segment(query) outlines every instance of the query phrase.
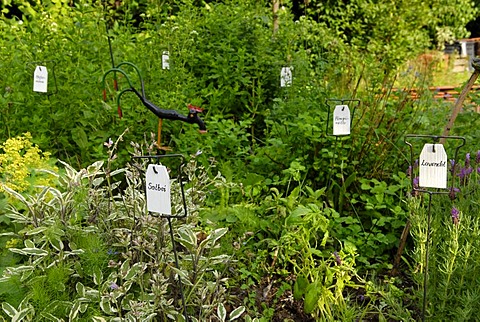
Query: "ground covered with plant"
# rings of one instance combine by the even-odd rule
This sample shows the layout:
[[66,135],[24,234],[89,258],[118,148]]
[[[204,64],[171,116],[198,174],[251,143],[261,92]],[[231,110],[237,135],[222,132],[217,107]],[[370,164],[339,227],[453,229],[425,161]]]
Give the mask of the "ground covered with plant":
[[[457,154],[457,139],[444,142],[448,157],[448,188],[435,195],[418,191],[418,155],[424,142],[420,138],[410,150],[406,134],[441,135],[452,112],[453,103],[434,99],[429,89],[442,63],[418,61],[418,55],[466,35],[465,24],[479,15],[472,3],[462,0],[450,1],[447,13],[430,7],[445,8],[443,1],[411,1],[407,4],[357,2],[348,4],[288,1],[206,1],[64,1],[3,1],[0,23],[0,110],[0,321],[401,321],[436,320],[474,321],[480,308],[479,196],[480,163],[478,93],[470,93],[449,134],[466,139]],[[172,212],[173,220],[147,210],[145,172],[151,160],[139,156],[184,156],[158,158],[170,171]],[[350,135],[332,135],[332,112],[340,98],[353,109]],[[160,108],[184,115],[184,121],[163,119],[159,138],[159,119],[138,100],[142,95]],[[48,67],[48,92],[32,92],[35,66]],[[287,66],[292,72],[291,84],[282,87],[280,73]],[[198,115],[208,132],[199,131],[200,121],[190,122]],[[140,89],[143,82],[145,93],[128,90],[130,85]],[[413,87],[420,96],[415,100],[408,93]],[[169,55],[169,68],[165,68],[165,53]],[[110,70],[123,62],[122,71]]]

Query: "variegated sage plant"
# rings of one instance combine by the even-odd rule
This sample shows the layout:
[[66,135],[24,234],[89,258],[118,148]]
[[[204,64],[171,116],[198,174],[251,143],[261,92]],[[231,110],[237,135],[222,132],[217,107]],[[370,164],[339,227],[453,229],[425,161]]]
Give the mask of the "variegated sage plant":
[[[225,273],[231,262],[230,256],[215,251],[222,236],[228,231],[225,227],[211,230],[198,226],[197,215],[208,190],[223,179],[220,174],[211,179],[193,157],[185,164],[182,177],[188,213],[186,219],[171,220],[179,259],[179,268],[175,264],[167,220],[147,212],[143,186],[146,161],[134,158],[125,168],[112,170],[116,147],[122,136],[115,142],[106,142],[109,152],[108,162],[96,162],[84,169],[76,170],[65,162],[61,172],[48,171],[58,179],[55,184],[41,187],[40,192],[34,195],[24,195],[6,186],[1,187],[11,196],[21,202],[21,206],[10,208],[6,216],[24,228],[16,233],[9,233],[13,238],[21,240],[21,246],[9,247],[10,251],[21,257],[21,264],[6,269],[0,279],[0,285],[18,288],[23,296],[1,302],[0,321],[71,321],[76,320],[105,321],[186,321],[178,280],[182,281],[186,312],[189,321],[232,321],[244,315],[244,307],[226,310],[227,293]],[[173,179],[171,189],[173,213],[183,212],[179,179]],[[142,146],[132,143],[135,154],[142,154]]]

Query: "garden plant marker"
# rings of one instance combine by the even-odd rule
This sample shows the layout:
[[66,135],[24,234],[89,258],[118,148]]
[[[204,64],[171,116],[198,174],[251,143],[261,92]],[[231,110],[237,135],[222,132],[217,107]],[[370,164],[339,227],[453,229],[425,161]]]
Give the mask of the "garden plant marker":
[[167,170],[165,166],[161,165],[149,164],[146,173],[146,193],[147,211],[157,213],[164,215],[171,215],[171,206],[170,183],[170,179]]
[[[447,154],[442,144],[436,143],[440,140],[442,142],[448,139],[456,140],[460,140],[461,144],[456,147],[455,152],[454,160],[457,160],[458,152],[461,147],[465,145],[465,138],[456,136],[445,136],[423,135],[407,134],[404,142],[410,147],[410,164],[414,165],[413,145],[407,139],[412,138],[427,139],[434,142],[425,144],[419,158],[419,177],[418,185],[415,184],[415,176],[412,165],[411,178],[412,192],[427,193],[429,196],[427,214],[427,237],[425,245],[425,256],[423,268],[424,279],[423,284],[423,294],[422,321],[425,321],[425,316],[427,304],[428,276],[429,247],[431,234],[431,213],[432,195],[437,194],[448,194],[453,190],[454,179],[451,180],[451,187],[447,190]],[[456,161],[452,166],[451,173],[455,173]],[[435,188],[435,190],[427,190],[422,188]]]
[[47,67],[43,66],[37,66],[34,73],[33,91],[46,93],[47,92],[48,82],[48,72]]
[[427,143],[424,146],[419,159],[419,187],[440,188],[447,189],[447,156],[443,144]]
[[280,82],[281,87],[290,87],[292,84],[293,77],[292,76],[292,68],[290,67],[284,67],[281,69]]
[[[32,61],[25,63],[29,71],[33,73],[33,91],[37,93],[45,93],[49,97],[57,93],[58,92],[58,88],[55,74],[56,60],[44,60],[40,61]],[[51,88],[53,83],[54,90],[52,92]],[[48,84],[50,77],[50,91]]]
[[[328,136],[335,136],[333,152],[327,178],[327,190],[331,188],[334,181],[333,172],[337,156],[341,154],[338,149],[339,136],[349,136],[351,133],[352,120],[356,109],[360,106],[361,102],[359,99],[327,99],[325,102],[328,108],[327,119],[325,130],[325,134]],[[329,123],[332,123],[333,134],[329,134]],[[331,114],[331,108],[335,106],[332,119],[330,118]],[[353,107],[351,113],[347,103],[351,104]],[[365,229],[361,223],[362,230],[365,234]],[[366,236],[368,241],[370,235]],[[341,208],[336,210],[341,212]],[[350,203],[352,207],[354,207],[352,203]],[[362,221],[358,217],[360,223]],[[378,219],[374,226],[378,223]],[[358,216],[355,210],[355,214]]]
[[[187,217],[187,207],[186,203],[182,176],[182,172],[185,162],[184,156],[180,154],[167,154],[163,155],[134,156],[133,159],[147,159],[152,163],[148,165],[146,172],[145,181],[147,211],[154,214],[159,214],[161,218],[165,218],[168,222],[174,257],[176,268],[179,269],[179,265],[176,245],[173,232],[172,219],[179,219]],[[157,163],[164,158],[179,158],[181,162],[177,170],[177,181],[179,184],[182,197],[183,210],[183,214],[172,214],[171,209],[170,178],[166,167]],[[180,295],[183,307],[185,321],[190,322],[187,312],[185,296],[183,290],[183,284],[180,275],[177,274]]]
[[334,110],[333,117],[333,135],[337,136],[338,135],[350,135],[350,128],[351,124],[350,111],[348,105],[337,105]]
[[[351,131],[351,122],[353,118],[355,110],[360,106],[360,100],[356,99],[327,99],[325,102],[328,108],[327,119],[325,130],[327,136],[335,135],[334,150],[334,156],[331,160],[331,165],[329,169],[327,180],[327,188],[329,188],[332,182],[332,170],[334,166],[337,153],[338,139],[339,136],[345,136],[350,135]],[[333,134],[329,134],[329,124],[332,124]],[[353,108],[351,113],[347,103],[352,104]],[[332,119],[331,118],[331,108],[335,106]]]
[[168,70],[170,69],[169,62],[169,52],[167,51],[163,51],[162,56],[162,69],[166,69]]
[[[340,136],[351,135],[351,128],[355,126],[352,122],[354,118],[355,113],[356,109],[360,106],[361,102],[359,99],[327,99],[325,102],[328,111],[327,116],[327,120],[325,130],[326,135]],[[333,115],[332,117],[331,111],[334,107]],[[332,132],[330,132],[330,124],[332,127]],[[349,105],[353,107],[350,109]]]

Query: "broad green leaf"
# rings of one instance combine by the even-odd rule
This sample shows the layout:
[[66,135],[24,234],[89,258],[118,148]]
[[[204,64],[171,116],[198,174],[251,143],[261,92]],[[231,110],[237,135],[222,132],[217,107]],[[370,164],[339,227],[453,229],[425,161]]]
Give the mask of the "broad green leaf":
[[121,276],[125,276],[130,269],[130,259],[129,261],[128,259],[124,261],[120,267],[119,272]]
[[10,268],[11,273],[14,274],[24,273],[25,272],[32,271],[36,268],[32,266],[16,266],[18,267],[14,267]]
[[307,287],[305,296],[304,305],[304,309],[305,313],[309,314],[313,312],[314,310],[318,305],[318,301],[320,297],[320,289],[319,285],[316,284],[318,283],[312,283]]
[[[29,230],[25,233],[27,236],[39,234],[43,232],[48,229],[48,228],[44,226],[42,226]],[[33,246],[27,246],[25,243],[26,247],[35,247]]]
[[13,318],[17,313],[17,311],[13,306],[6,302],[3,302],[2,304],[2,308],[5,313],[10,317]]
[[127,281],[131,279],[137,275],[140,270],[141,272],[142,267],[142,263],[135,263],[126,273],[123,277],[125,281],[126,280]]
[[85,297],[91,301],[98,301],[98,299],[100,295],[99,291],[94,289],[86,288],[85,295]]
[[321,247],[325,247],[326,244],[328,240],[329,236],[329,232],[327,229],[324,234],[324,236],[321,243]]
[[15,213],[17,212],[13,213],[6,213],[5,216],[20,223],[31,223],[32,219],[19,213]]
[[106,319],[102,317],[101,317],[96,316],[92,317],[93,321],[98,322],[107,322],[107,321]]
[[123,169],[117,169],[109,173],[110,176],[115,176],[117,174],[125,172],[126,170],[122,168]]
[[183,227],[178,230],[178,236],[179,234],[178,241],[179,243],[186,248],[191,252],[192,252],[196,249],[197,243],[197,238],[195,234],[190,228],[186,227]]
[[245,312],[245,308],[244,306],[240,306],[232,311],[229,316],[229,320],[232,321],[238,318]]
[[100,307],[103,312],[110,315],[114,313],[114,310],[113,310],[109,301],[109,298],[106,296],[102,296],[101,300],[100,301]]
[[231,257],[232,256],[224,254],[222,255],[215,256],[208,258],[208,261],[209,265],[214,265],[224,263],[228,261]]
[[28,207],[30,211],[30,213],[33,213],[33,211],[30,206],[26,199],[19,193],[12,189],[0,182],[0,186],[8,193],[16,198]]
[[48,251],[42,249],[36,248],[25,248],[21,249],[13,248],[9,248],[9,250],[15,253],[18,253],[22,255],[29,255],[40,256],[44,256],[48,255]]
[[88,146],[88,137],[85,131],[82,127],[74,127],[76,128],[72,128],[71,131],[72,138],[78,146],[79,148],[83,150],[87,148]]
[[74,302],[69,314],[69,319],[70,321],[74,321],[77,317],[80,309],[80,304],[82,304],[78,301],[76,301]]
[[104,178],[95,178],[92,183],[93,186],[96,187],[100,186],[104,181]]
[[157,316],[157,313],[152,313],[145,318],[144,319],[143,321],[147,322],[148,321],[153,321],[154,317]]
[[35,244],[30,240],[28,239],[24,241],[24,244],[26,248],[36,248]]
[[308,208],[302,205],[301,205],[296,208],[296,209],[292,211],[288,217],[286,218],[285,223],[286,226],[289,226],[301,223],[302,221],[303,216],[304,216],[312,211]]
[[82,297],[85,297],[85,287],[81,282],[77,282],[76,285],[76,290],[78,294]]
[[31,308],[24,308],[16,313],[12,318],[12,322],[19,322],[23,320],[31,310]]
[[201,243],[200,247],[203,248],[209,246],[207,247],[212,247],[216,244],[218,240],[228,232],[228,228],[220,228],[210,232],[210,233],[205,240]]
[[94,267],[93,272],[93,280],[96,286],[101,284],[103,280],[103,276],[102,272],[99,267]]
[[45,318],[49,320],[50,321],[61,322],[65,321],[61,319],[57,317],[56,317],[52,314],[48,312],[42,312],[40,315]]
[[171,269],[177,273],[180,277],[181,280],[183,284],[189,286],[193,286],[193,285],[188,277],[188,272],[178,269],[176,267],[171,267]]
[[227,314],[225,306],[224,307],[223,303],[220,303],[217,307],[217,315],[221,322],[224,322],[226,319],[226,314]]
[[302,299],[303,295],[304,295],[307,288],[309,284],[308,280],[305,276],[301,275],[298,275],[296,279],[293,290],[293,295],[296,300],[298,300]]

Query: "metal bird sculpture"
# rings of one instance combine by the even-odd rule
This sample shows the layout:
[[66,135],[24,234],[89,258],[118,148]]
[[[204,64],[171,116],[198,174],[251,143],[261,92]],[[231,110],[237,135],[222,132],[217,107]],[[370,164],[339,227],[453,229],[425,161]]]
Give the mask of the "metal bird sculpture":
[[[189,104],[188,107],[189,111],[187,115],[181,114],[175,110],[167,109],[162,109],[146,98],[143,79],[137,66],[129,62],[123,62],[114,67],[104,73],[102,80],[104,88],[103,91],[103,98],[106,102],[106,76],[111,73],[119,73],[125,76],[128,83],[129,87],[120,91],[117,97],[117,104],[119,116],[122,117],[122,111],[120,105],[120,100],[122,95],[127,92],[132,92],[139,98],[143,105],[161,119],[178,120],[192,124],[197,124],[201,133],[207,132],[205,124],[199,116],[199,113],[203,112],[202,108]],[[126,72],[119,67],[126,65],[133,67],[136,71],[139,79],[140,79],[141,91],[139,91],[135,88]],[[115,87],[117,90],[117,85],[115,81]]]

